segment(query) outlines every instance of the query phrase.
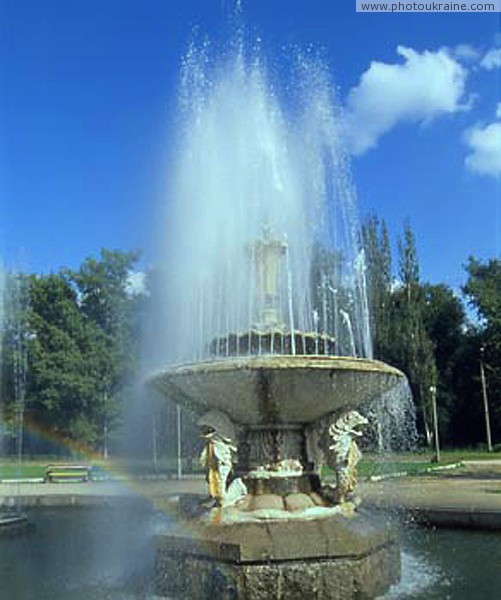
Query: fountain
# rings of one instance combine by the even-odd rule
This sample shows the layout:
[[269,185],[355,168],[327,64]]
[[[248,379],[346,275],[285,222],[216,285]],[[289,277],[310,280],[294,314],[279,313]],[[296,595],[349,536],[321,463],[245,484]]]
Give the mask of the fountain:
[[[169,364],[150,377],[149,384],[169,399],[196,412],[205,446],[201,458],[207,474],[208,497],[182,496],[179,503],[184,529],[158,537],[155,592],[162,598],[371,598],[383,593],[399,576],[399,553],[393,532],[357,509],[356,466],[361,456],[356,442],[367,422],[363,410],[404,379],[401,372],[371,358],[363,252],[359,248],[354,195],[341,142],[342,121],[324,65],[310,56],[298,54],[293,67],[293,109],[286,110],[291,98],[279,98],[279,86],[270,84],[259,47],[249,51],[239,35],[230,53],[212,63],[207,43],[190,48],[184,64],[181,89],[182,131],[177,157],[169,220],[169,263],[164,308],[167,315]],[[329,469],[336,481],[329,483],[323,476]]]

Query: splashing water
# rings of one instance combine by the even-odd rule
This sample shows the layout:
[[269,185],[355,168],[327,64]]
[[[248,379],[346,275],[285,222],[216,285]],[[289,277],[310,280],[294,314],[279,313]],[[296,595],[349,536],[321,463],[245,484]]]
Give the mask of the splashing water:
[[368,445],[376,449],[381,453],[388,453],[417,450],[418,444],[418,435],[416,425],[416,413],[411,390],[407,378],[403,378],[390,390],[377,396],[368,406],[364,413],[370,424],[369,428],[366,434]]
[[440,580],[444,581],[445,577],[438,566],[431,563],[425,557],[415,553],[405,551],[401,553],[402,567],[402,578],[400,582],[393,585],[390,589],[384,596],[377,600],[397,600],[410,599],[420,597],[427,597],[427,592],[436,582]]
[[[319,59],[297,51],[290,61],[289,77],[272,77],[257,43],[250,51],[238,35],[229,52],[217,54],[208,43],[193,44],[183,62],[179,99],[181,117],[168,216],[167,302],[165,308],[169,328],[167,355],[170,361],[190,361],[226,355],[232,342],[235,347],[232,354],[267,353],[306,354],[307,336],[317,334],[314,348],[319,353],[371,357],[364,257],[359,246],[355,194],[341,140],[342,118],[325,65]],[[276,253],[272,267],[263,268],[262,253]],[[318,335],[333,341],[332,347],[318,343]]]

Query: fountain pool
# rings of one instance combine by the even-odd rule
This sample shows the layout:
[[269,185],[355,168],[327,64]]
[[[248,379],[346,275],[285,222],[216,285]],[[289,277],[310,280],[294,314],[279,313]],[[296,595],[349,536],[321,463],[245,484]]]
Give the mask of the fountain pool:
[[62,508],[29,510],[28,514],[32,529],[26,536],[0,537],[0,564],[1,598],[16,600],[68,600],[73,597],[88,600],[126,600],[151,598],[153,593],[154,567],[154,547],[151,538],[160,527],[165,528],[169,522],[166,517],[137,502],[126,502],[110,509],[98,508]]
[[[29,511],[30,520],[37,529],[30,536],[0,538],[0,573],[2,598],[21,600],[68,600],[73,597],[89,600],[153,600],[154,552],[153,536],[160,530],[173,525],[169,519],[145,505],[130,504],[118,508],[76,508],[34,509]],[[402,563],[402,581],[383,598],[390,600],[443,600],[448,597],[455,600],[490,599],[497,597],[501,584],[501,534],[469,531],[401,528]]]

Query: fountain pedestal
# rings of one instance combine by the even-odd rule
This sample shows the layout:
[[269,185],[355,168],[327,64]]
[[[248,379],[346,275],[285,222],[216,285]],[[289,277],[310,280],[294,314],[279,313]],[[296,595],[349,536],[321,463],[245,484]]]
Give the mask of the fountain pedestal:
[[398,579],[400,568],[399,551],[392,532],[386,527],[362,515],[352,518],[336,515],[330,518],[313,518],[224,524],[210,523],[190,526],[190,533],[159,536],[157,540],[156,581],[156,594],[165,598],[277,600],[310,599],[314,598],[336,600],[374,598],[385,592],[390,585]]

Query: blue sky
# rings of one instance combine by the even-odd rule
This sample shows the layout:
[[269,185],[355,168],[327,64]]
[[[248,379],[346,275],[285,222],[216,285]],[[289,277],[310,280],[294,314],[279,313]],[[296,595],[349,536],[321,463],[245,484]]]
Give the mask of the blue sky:
[[[232,0],[45,0],[1,0],[0,5],[0,242],[6,264],[42,272],[76,266],[87,256],[96,255],[101,247],[126,249],[145,248],[146,261],[152,253],[157,207],[165,201],[169,169],[168,151],[175,126],[175,104],[180,62],[195,28],[215,39],[225,39]],[[353,128],[351,147],[361,215],[373,210],[388,222],[392,233],[398,233],[408,217],[416,235],[423,279],[458,286],[464,279],[463,265],[470,253],[482,259],[501,255],[501,110],[500,106],[501,40],[499,14],[356,14],[355,1],[243,0],[244,19],[248,30],[261,37],[267,54],[278,55],[284,46],[315,47],[324,55]]]

